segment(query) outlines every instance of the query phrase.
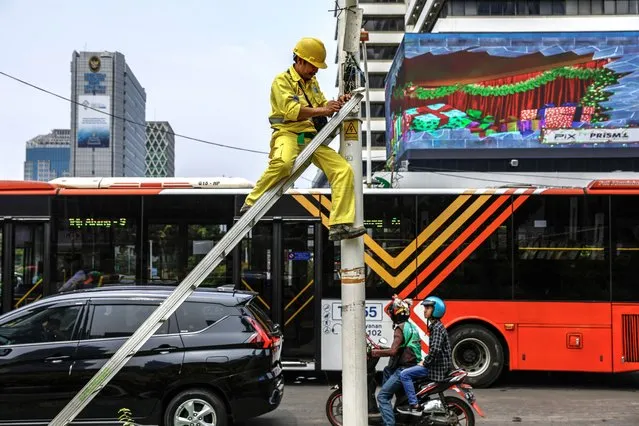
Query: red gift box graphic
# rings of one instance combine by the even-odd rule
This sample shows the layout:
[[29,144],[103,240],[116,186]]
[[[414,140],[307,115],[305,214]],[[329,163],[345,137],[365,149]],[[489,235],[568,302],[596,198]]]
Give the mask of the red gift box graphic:
[[537,117],[538,109],[528,109],[526,110],[522,110],[520,115],[520,119],[523,121],[528,120],[533,120],[539,118]]
[[570,107],[555,107],[553,108],[547,108],[545,112],[545,128],[557,129],[564,128],[571,128],[573,120],[573,114],[570,113]]
[[590,122],[592,115],[594,112],[594,107],[568,106],[557,107],[547,108],[545,112],[545,128],[557,129],[564,128],[572,128],[574,122]]

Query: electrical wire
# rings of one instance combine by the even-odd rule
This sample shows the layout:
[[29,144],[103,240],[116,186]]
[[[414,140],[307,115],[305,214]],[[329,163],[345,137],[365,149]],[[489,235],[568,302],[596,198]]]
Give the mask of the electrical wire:
[[[116,119],[119,119],[132,124],[144,127],[146,130],[147,124],[145,123],[141,123],[130,120],[124,117],[118,116],[114,114],[105,112],[89,106],[86,106],[72,99],[68,98],[24,80],[4,72],[0,70],[0,74],[15,81],[32,88],[76,105],[84,107]],[[213,142],[202,139],[180,134],[170,131],[162,129],[157,129],[162,132],[173,136],[192,141],[219,147],[224,148],[259,154],[268,155],[269,152],[232,146]],[[312,182],[312,180],[302,176],[299,177],[309,182]]]
[[[136,122],[120,116],[102,111],[82,104],[76,101],[53,92],[1,71],[0,74],[20,83],[45,93],[76,105],[84,107],[123,121],[146,128],[148,124]],[[163,132],[170,135],[181,138],[201,143],[207,144],[224,148],[266,155],[269,153],[264,151],[255,150],[217,143],[172,132],[167,130],[160,130]]]

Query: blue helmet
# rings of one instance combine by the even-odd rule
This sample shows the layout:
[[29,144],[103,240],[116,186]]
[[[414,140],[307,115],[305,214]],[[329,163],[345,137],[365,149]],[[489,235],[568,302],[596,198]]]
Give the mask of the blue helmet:
[[444,315],[446,311],[446,306],[443,300],[435,296],[428,296],[421,304],[424,306],[434,306],[433,313],[432,315],[434,318],[441,319]]

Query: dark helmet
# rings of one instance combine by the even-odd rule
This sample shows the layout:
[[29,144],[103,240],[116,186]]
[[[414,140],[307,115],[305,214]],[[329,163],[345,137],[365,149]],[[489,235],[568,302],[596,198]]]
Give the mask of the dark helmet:
[[395,297],[392,302],[389,308],[389,313],[391,320],[395,323],[401,323],[405,322],[409,319],[410,315],[410,309],[413,302],[409,299],[404,300],[398,297]]
[[446,306],[443,300],[435,296],[428,296],[421,304],[424,306],[432,306],[434,307],[432,315],[433,318],[441,319],[444,315],[446,311]]

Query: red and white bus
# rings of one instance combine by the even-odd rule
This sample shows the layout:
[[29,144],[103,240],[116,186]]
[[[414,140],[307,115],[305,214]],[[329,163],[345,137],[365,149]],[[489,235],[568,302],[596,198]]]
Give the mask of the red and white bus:
[[[392,328],[382,309],[393,294],[420,299],[432,294],[444,298],[449,303],[445,322],[452,336],[454,364],[469,371],[476,386],[490,386],[504,370],[619,372],[639,370],[639,181],[601,180],[576,188],[522,187],[442,189],[364,189],[365,238],[367,333],[391,339]],[[216,178],[63,178],[50,182],[0,181],[1,309],[3,313],[60,290],[65,283],[73,288],[126,284],[176,284],[194,267],[232,225],[251,183],[242,179]],[[290,190],[207,279],[203,286],[228,285],[257,292],[263,308],[284,331],[283,357],[286,369],[341,370],[340,245],[327,240],[331,193],[324,189]],[[418,307],[412,320],[424,330]],[[424,333],[424,350],[428,340]]]

